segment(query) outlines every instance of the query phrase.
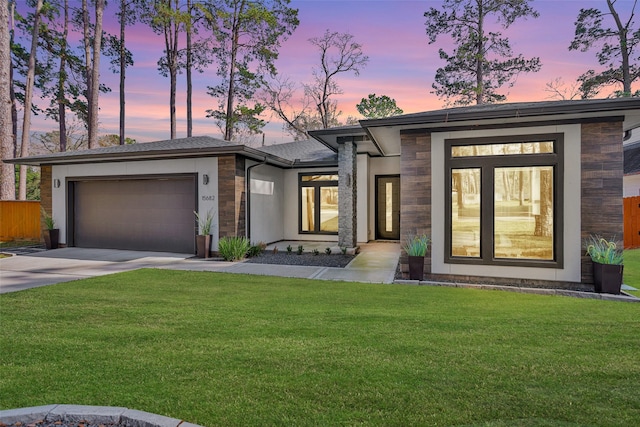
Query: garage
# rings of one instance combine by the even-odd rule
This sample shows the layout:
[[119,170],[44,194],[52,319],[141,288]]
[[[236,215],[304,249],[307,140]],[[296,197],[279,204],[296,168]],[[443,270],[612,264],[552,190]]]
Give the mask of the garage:
[[187,253],[195,253],[195,239],[196,181],[195,174],[185,175],[101,178],[97,179],[79,179],[69,182],[68,192],[69,212],[73,212],[70,218],[70,241],[73,246],[92,248],[102,248]]

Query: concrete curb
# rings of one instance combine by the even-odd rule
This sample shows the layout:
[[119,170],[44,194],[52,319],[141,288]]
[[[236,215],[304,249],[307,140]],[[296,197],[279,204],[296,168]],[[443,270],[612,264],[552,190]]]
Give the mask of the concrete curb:
[[29,424],[41,421],[49,423],[54,423],[58,421],[70,423],[78,423],[82,421],[92,424],[115,424],[119,426],[134,427],[202,427],[195,424],[188,423],[181,420],[137,410],[119,407],[93,406],[58,404],[5,410],[0,410],[0,424],[11,425],[16,423]]
[[578,298],[625,302],[640,303],[640,298],[626,294],[617,295],[611,294],[602,294],[591,292],[587,292],[559,289],[533,288],[499,285],[477,284],[455,283],[427,281],[409,280],[395,280],[393,284],[412,285],[419,285],[434,286],[492,290],[496,290],[520,293],[563,296]]

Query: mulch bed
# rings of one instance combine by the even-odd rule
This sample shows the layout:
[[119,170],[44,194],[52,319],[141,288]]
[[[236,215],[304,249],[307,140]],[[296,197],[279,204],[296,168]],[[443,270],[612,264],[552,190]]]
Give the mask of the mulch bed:
[[356,256],[354,255],[333,254],[329,255],[322,252],[316,255],[312,253],[303,253],[299,255],[296,253],[279,252],[275,253],[267,251],[258,256],[249,258],[244,262],[251,263],[286,265],[309,266],[317,266],[343,268]]

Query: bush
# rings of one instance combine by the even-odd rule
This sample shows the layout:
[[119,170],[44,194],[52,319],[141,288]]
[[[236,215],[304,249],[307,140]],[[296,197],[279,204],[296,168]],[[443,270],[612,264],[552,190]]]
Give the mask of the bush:
[[286,249],[287,251],[287,253],[291,254],[293,249],[291,245],[288,245]]
[[267,245],[263,242],[257,242],[259,243],[250,246],[247,252],[247,256],[249,257],[253,257],[258,256],[262,254],[266,248]]
[[319,250],[317,249],[313,249],[312,253],[314,254],[312,255],[317,255],[319,254]]
[[237,261],[245,258],[250,247],[250,241],[245,237],[239,237],[235,236],[233,237],[224,237],[219,240],[218,245],[218,250],[220,254],[225,261]]
[[325,252],[327,255],[331,255],[332,251],[331,248],[327,247],[325,250]]
[[304,249],[303,250],[303,245],[299,245],[297,249],[297,254],[300,255],[303,253]]

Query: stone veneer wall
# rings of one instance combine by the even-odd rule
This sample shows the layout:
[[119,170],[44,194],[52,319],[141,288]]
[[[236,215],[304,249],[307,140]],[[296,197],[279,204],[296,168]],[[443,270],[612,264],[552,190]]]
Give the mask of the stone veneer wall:
[[338,183],[339,223],[338,227],[339,233],[339,246],[350,248],[354,248],[357,244],[357,193],[356,189],[357,179],[357,161],[356,144],[352,141],[347,141],[339,144],[338,150],[339,178]]
[[239,156],[233,155],[228,156],[222,156],[218,158],[218,202],[219,237],[232,236],[246,236],[246,219],[245,210],[246,206],[245,181],[245,159]]
[[[400,235],[401,243],[405,241],[409,236],[425,234],[431,237],[431,187],[432,183],[431,160],[431,134],[424,131],[417,132],[413,131],[401,132],[401,157],[400,161],[401,179],[400,185],[401,195]],[[401,270],[404,274],[408,272],[408,259],[406,254],[403,250],[400,260]],[[431,274],[431,250],[425,258],[424,275]]]
[[[40,195],[41,199],[40,204],[42,209],[43,209],[50,215],[52,215],[52,166],[41,166],[40,169],[41,174],[40,181]],[[44,217],[41,214],[40,218],[41,228],[42,231],[46,228],[44,222]],[[44,241],[44,237],[41,232],[41,241]]]
[[[581,237],[583,241],[591,234],[598,234],[608,239],[614,237],[622,241],[623,235],[623,148],[622,140],[623,134],[623,122],[604,122],[602,123],[588,123],[582,124],[581,166]],[[584,255],[585,251],[581,248],[582,252],[581,279],[583,283],[593,284],[593,268],[589,257]]]

